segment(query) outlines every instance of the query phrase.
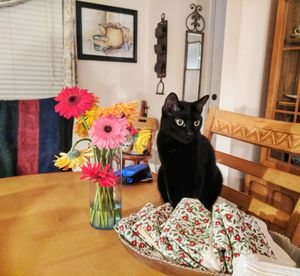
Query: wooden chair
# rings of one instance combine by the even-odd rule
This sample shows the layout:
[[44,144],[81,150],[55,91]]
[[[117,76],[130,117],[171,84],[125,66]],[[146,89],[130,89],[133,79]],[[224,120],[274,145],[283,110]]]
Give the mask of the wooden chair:
[[151,138],[148,143],[147,148],[147,153],[142,155],[135,155],[128,153],[123,153],[122,156],[122,167],[124,168],[126,160],[129,161],[134,164],[138,164],[142,162],[146,164],[148,164],[148,160],[151,159],[152,155],[151,156],[153,143],[154,142],[155,134],[158,128],[158,121],[156,118],[146,117],[139,117],[135,123],[134,122],[134,126],[137,130],[146,129],[150,129],[151,131]]
[[[243,210],[262,219],[267,223],[270,230],[272,230],[272,225],[276,225],[276,231],[280,230],[281,233],[291,239],[292,243],[300,246],[300,176],[275,168],[271,168],[255,162],[246,160],[220,151],[216,151],[216,158],[218,163],[228,166],[249,175],[262,179],[265,184],[271,183],[274,185],[293,192],[298,195],[292,211],[288,212],[283,211],[283,206],[279,206],[275,207],[271,205],[245,193],[224,185],[221,196],[236,204]],[[215,109],[211,109],[207,118],[204,130],[204,135],[211,140],[214,135],[220,135],[270,149],[281,150],[287,153],[300,155],[300,124],[292,123],[261,118]]]

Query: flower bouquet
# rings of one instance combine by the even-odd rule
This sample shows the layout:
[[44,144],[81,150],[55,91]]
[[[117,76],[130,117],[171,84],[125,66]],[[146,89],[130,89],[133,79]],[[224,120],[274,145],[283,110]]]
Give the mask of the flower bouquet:
[[[58,103],[55,107],[55,111],[67,119],[73,117],[77,119],[75,123],[75,132],[81,139],[77,141],[68,153],[61,152],[54,161],[54,165],[59,168],[65,170],[81,168],[81,173],[80,178],[84,180],[89,180],[90,184],[90,224],[97,229],[112,229],[115,224],[121,219],[121,166],[122,162],[121,151],[121,147],[132,130],[132,125],[136,117],[136,102],[131,102],[127,104],[116,104],[110,107],[98,107],[98,99],[94,94],[87,91],[76,87],[71,88],[65,87],[55,99]],[[87,148],[78,149],[78,145],[82,142],[85,142]]]

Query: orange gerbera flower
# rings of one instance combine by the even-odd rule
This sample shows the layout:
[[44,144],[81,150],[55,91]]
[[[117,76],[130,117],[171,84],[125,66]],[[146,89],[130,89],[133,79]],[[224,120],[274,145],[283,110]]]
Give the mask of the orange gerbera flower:
[[133,101],[126,104],[121,103],[119,104],[115,104],[109,107],[99,107],[97,111],[97,118],[106,116],[104,117],[110,116],[121,117],[125,116],[126,117],[129,124],[131,124],[136,120],[137,116],[136,107],[137,109],[137,102],[135,101]]

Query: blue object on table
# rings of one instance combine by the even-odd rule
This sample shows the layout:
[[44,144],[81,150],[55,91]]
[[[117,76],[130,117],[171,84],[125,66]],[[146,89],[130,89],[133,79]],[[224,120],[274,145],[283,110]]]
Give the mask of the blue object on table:
[[151,174],[149,166],[145,164],[137,164],[135,165],[131,165],[126,167],[122,169],[122,184],[132,184],[134,183],[143,181],[144,182],[151,182],[152,180],[152,174]]

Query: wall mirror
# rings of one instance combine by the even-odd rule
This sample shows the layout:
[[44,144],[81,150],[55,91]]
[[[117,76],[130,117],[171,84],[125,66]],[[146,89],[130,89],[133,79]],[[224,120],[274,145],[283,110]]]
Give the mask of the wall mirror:
[[190,8],[194,11],[186,18],[186,26],[187,28],[185,40],[185,59],[184,66],[183,89],[183,100],[188,101],[194,101],[200,98],[200,94],[201,82],[202,60],[203,55],[204,35],[205,22],[203,17],[199,14],[202,9],[201,5],[190,4]]

